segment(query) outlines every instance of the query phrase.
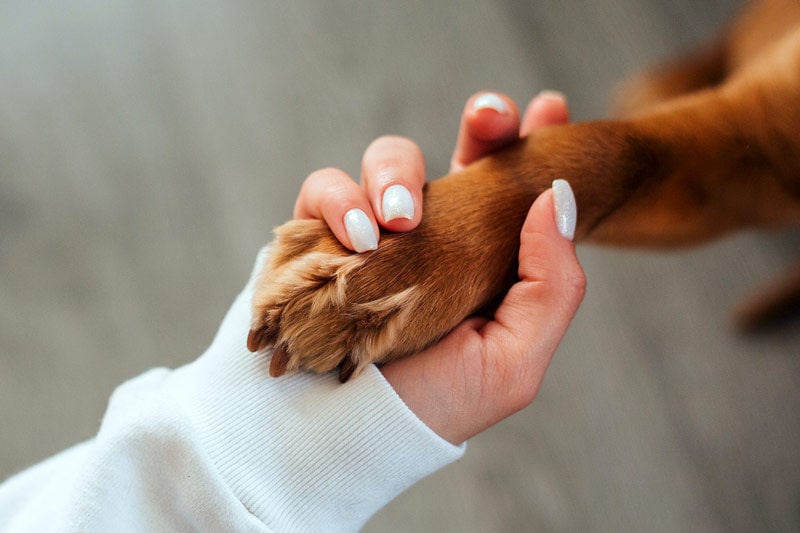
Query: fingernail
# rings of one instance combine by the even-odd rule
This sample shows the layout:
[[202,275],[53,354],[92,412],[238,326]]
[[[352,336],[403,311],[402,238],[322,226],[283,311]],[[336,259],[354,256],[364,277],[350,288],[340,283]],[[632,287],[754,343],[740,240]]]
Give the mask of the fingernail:
[[573,240],[575,232],[577,217],[577,209],[574,195],[570,185],[566,180],[558,179],[553,181],[552,185],[554,205],[554,212],[555,222],[558,230],[561,235],[569,240]]
[[563,102],[567,101],[566,95],[560,91],[550,90],[543,90],[536,96],[539,98],[559,101]]
[[492,109],[501,114],[506,114],[508,111],[508,107],[503,99],[495,93],[483,93],[474,100],[473,106],[475,110],[486,109]]
[[363,210],[355,208],[346,212],[344,219],[344,223],[347,233],[352,245],[356,252],[362,252],[376,249],[378,244],[376,235],[372,225],[369,219]]
[[385,222],[400,218],[413,219],[414,213],[414,204],[412,196],[408,189],[401,185],[392,185],[385,190],[382,199],[382,210]]

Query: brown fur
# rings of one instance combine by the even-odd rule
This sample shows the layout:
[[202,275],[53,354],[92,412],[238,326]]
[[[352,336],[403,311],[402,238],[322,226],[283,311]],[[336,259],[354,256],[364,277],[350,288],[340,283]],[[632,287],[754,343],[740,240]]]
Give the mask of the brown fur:
[[[488,305],[513,283],[521,227],[532,201],[558,177],[570,180],[580,209],[576,239],[613,245],[667,247],[702,242],[742,228],[800,225],[800,3],[792,0],[766,0],[751,5],[734,25],[703,51],[638,78],[625,89],[623,118],[545,128],[462,171],[426,185],[424,219],[417,230],[401,234],[382,234],[379,250],[355,256],[340,246],[322,221],[292,221],[278,229],[271,256],[254,299],[254,320],[247,347],[256,352],[274,344],[271,375],[304,369],[325,373],[338,367],[343,381],[369,364],[413,353],[436,341],[467,316]],[[800,279],[797,275],[771,297],[750,309],[756,319],[796,292]]]

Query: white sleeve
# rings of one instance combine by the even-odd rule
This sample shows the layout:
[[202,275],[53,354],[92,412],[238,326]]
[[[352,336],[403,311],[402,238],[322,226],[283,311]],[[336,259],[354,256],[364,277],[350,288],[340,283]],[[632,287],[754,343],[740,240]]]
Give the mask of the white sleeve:
[[374,366],[342,386],[333,375],[296,374],[275,379],[268,376],[269,356],[248,353],[245,344],[249,327],[253,278],[234,303],[209,349],[197,361],[175,370],[155,369],[119,387],[114,393],[97,436],[15,476],[0,486],[0,531],[349,531],[359,529],[375,512],[415,482],[462,456],[465,446],[454,446],[439,437],[409,410]]

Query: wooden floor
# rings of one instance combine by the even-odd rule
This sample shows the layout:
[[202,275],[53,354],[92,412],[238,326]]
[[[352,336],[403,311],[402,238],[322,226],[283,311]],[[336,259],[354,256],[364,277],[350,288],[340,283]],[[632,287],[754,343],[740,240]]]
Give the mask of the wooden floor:
[[[317,168],[331,165],[357,172],[363,148],[380,133],[398,133],[416,139],[426,154],[431,175],[445,171],[464,99],[481,88],[503,90],[522,102],[543,88],[567,92],[576,120],[602,117],[614,83],[636,67],[692,45],[730,16],[737,2],[718,0],[487,1],[382,3],[297,0],[290,2],[133,0],[38,2],[9,0],[0,9],[0,478],[94,433],[113,387],[149,367],[188,363],[205,348],[273,226],[288,218],[302,178]],[[669,255],[580,248],[589,283],[588,295],[533,406],[471,442],[464,459],[418,484],[372,519],[366,531],[509,532],[545,531],[620,532],[733,532],[800,531],[800,320],[753,338],[733,332],[727,314],[738,298],[780,270],[800,249],[800,233],[741,235],[704,249]]]

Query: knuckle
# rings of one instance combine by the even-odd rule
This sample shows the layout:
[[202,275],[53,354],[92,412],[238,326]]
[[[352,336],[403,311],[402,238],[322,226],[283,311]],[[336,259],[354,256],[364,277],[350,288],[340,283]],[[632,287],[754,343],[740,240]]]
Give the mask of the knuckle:
[[582,268],[578,265],[566,273],[565,284],[568,293],[572,295],[577,302],[583,301],[582,300],[585,295],[587,287],[587,282],[585,274]]
[[340,180],[343,178],[349,178],[343,170],[333,167],[324,167],[326,168],[319,169],[309,174],[304,183],[303,187],[327,184],[335,180]]
[[365,157],[372,160],[381,167],[398,166],[400,162],[411,160],[422,157],[422,152],[418,145],[412,140],[406,137],[394,135],[384,135],[376,139],[370,144],[365,153]]
[[328,167],[313,172],[306,178],[301,187],[300,193],[295,205],[295,214],[305,218],[309,217],[316,218],[332,213],[350,204],[364,204],[361,191],[357,184],[342,170],[332,167]]

